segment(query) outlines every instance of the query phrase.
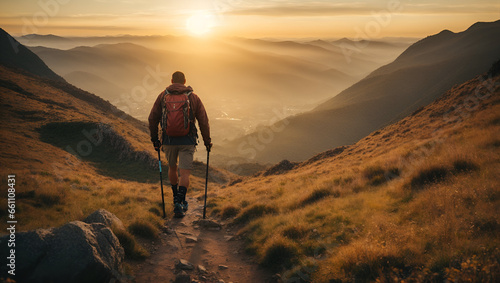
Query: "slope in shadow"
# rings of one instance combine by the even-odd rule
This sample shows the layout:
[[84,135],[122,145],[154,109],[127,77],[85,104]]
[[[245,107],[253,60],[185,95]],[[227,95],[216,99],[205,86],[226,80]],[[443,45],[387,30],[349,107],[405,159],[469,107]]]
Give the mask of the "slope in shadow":
[[[106,124],[86,121],[79,121],[77,122],[58,122],[46,124],[38,129],[41,141],[48,143],[63,149],[83,161],[90,162],[97,170],[102,175],[114,178],[145,183],[154,183],[158,182],[158,162],[149,152],[143,151],[135,151],[129,142],[120,135],[114,131],[112,127]],[[166,167],[162,166],[166,172]]]

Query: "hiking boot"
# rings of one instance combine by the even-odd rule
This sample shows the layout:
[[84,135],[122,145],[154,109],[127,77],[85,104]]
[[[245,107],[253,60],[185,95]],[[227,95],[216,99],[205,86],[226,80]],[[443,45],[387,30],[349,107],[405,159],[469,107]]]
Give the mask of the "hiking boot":
[[183,206],[179,203],[174,203],[174,217],[179,218],[184,217]]
[[181,201],[181,205],[183,212],[187,212],[188,208],[188,203],[187,201],[183,201],[182,203]]

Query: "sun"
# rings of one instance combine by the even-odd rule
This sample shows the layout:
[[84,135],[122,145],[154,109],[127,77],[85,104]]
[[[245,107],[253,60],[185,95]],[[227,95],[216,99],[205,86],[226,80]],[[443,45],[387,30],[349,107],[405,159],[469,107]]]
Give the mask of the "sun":
[[186,22],[186,29],[192,34],[197,36],[201,36],[206,35],[211,32],[211,31],[215,25],[215,16],[209,12],[203,11],[199,11],[189,17]]

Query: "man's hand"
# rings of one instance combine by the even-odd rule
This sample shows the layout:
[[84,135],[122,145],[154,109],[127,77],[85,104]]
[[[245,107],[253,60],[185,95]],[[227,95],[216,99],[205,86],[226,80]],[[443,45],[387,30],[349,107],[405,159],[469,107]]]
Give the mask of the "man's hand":
[[207,152],[210,152],[213,145],[212,143],[208,143],[210,144],[205,144]]
[[158,139],[154,140],[152,138],[153,145],[156,151],[159,151],[161,146],[161,143]]

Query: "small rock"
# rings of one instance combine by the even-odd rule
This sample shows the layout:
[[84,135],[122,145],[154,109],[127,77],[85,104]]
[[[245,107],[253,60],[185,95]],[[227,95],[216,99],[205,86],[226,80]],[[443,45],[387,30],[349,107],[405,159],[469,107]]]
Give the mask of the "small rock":
[[234,236],[224,236],[224,238],[226,241],[230,241],[234,239]]
[[187,236],[185,239],[186,243],[196,243],[198,242],[198,238],[193,236]]
[[184,227],[188,227],[188,225],[186,223],[182,222],[181,223],[180,221],[179,226]]
[[188,261],[183,259],[179,259],[178,261],[177,259],[175,266],[177,269],[186,270],[193,270],[194,268],[193,264],[192,264]]
[[220,265],[218,266],[219,270],[224,270],[228,269],[228,266],[222,265]]
[[189,232],[182,231],[178,231],[180,232],[178,233],[186,236],[193,236],[193,234]]
[[191,280],[190,275],[189,275],[184,271],[181,272],[181,273],[176,276],[174,283],[191,283]]
[[202,273],[207,273],[207,272],[206,268],[202,265],[198,265],[197,267],[199,272]]
[[221,283],[225,283],[225,281],[221,279],[220,279],[216,282]]

